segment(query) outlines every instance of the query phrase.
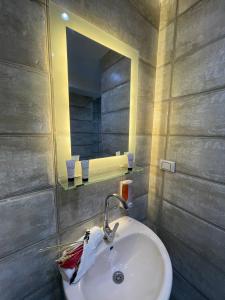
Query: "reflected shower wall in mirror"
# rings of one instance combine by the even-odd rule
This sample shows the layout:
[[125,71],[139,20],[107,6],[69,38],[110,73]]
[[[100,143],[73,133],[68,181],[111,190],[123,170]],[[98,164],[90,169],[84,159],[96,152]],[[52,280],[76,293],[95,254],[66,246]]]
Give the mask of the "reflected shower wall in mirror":
[[115,155],[119,150],[121,154],[128,151],[129,139],[130,92],[130,77],[131,63],[130,59],[78,33],[71,29],[67,28],[67,50],[69,95],[70,111],[71,155],[80,155],[80,159],[92,159],[105,157]]

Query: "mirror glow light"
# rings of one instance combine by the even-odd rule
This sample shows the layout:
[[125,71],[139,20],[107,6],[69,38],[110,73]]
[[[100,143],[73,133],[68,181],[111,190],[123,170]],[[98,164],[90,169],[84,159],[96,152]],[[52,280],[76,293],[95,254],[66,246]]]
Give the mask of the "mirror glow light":
[[69,19],[69,15],[66,13],[64,11],[61,15],[61,17],[64,21],[68,21]]

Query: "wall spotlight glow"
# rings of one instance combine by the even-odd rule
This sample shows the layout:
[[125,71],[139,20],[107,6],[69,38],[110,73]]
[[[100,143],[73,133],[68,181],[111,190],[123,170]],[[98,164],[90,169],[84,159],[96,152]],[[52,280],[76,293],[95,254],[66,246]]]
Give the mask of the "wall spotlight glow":
[[63,12],[61,15],[61,16],[64,21],[68,21],[69,19],[69,15],[67,13]]

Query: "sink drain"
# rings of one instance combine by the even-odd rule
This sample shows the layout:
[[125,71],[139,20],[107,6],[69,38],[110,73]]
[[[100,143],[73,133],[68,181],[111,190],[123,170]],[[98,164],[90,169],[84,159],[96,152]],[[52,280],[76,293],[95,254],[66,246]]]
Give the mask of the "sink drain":
[[121,284],[124,280],[124,274],[120,271],[116,271],[115,273],[114,271],[113,278],[114,283],[119,284]]

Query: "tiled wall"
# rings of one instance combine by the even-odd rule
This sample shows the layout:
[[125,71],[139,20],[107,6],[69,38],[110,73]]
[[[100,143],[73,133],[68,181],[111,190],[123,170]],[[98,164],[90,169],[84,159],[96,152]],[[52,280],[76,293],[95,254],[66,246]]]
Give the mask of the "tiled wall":
[[101,66],[102,73],[101,80],[101,91],[102,89],[101,106],[102,109],[101,114],[101,127],[102,147],[103,153],[109,156],[115,155],[115,152],[120,151],[122,154],[128,151],[129,137],[129,129],[130,85],[130,78],[131,60],[113,51],[110,51],[102,57]]
[[[223,300],[225,296],[225,217],[225,83],[224,79],[225,71],[225,2],[221,0],[210,0],[204,1],[188,0],[171,1],[162,1],[159,37],[154,116],[150,185],[149,219],[157,226],[158,232],[168,249],[172,260],[174,271],[174,285],[171,299],[182,300],[199,299]],[[177,172],[173,174],[159,171],[159,157],[177,161]]]
[[[55,192],[54,148],[48,62],[47,40],[48,42],[46,5],[44,0],[33,1],[29,0],[0,0],[1,11],[0,24],[0,104],[1,108],[0,129],[0,259],[0,274],[1,300],[28,299],[62,299],[59,278],[55,269],[54,261],[55,253],[51,251],[40,253],[39,249],[56,243],[60,240],[69,240],[77,238],[85,228],[93,224],[98,224],[102,222],[103,198],[110,192],[114,192],[117,188],[119,179],[98,184],[82,189],[67,193],[59,187]],[[147,19],[135,5],[127,0],[122,1],[96,0],[90,1],[54,0],[59,4],[73,11],[90,22],[96,25],[132,46],[140,51],[140,71],[138,125],[138,136],[137,161],[144,166],[145,170],[143,174],[139,176],[135,175],[136,216],[141,219],[145,219],[148,188],[148,171],[150,151],[151,121],[150,113],[153,99],[156,57],[157,39],[158,32],[151,18]]]
[[54,264],[53,259],[54,253],[39,254],[39,249],[56,242],[56,213],[54,183],[53,150],[48,63],[47,44],[46,7],[37,1],[1,1],[0,34],[0,107],[1,112],[0,123],[0,243],[0,299],[23,299],[34,293],[40,288],[54,290],[52,294],[56,296],[58,292],[55,286],[56,276],[52,271]]

